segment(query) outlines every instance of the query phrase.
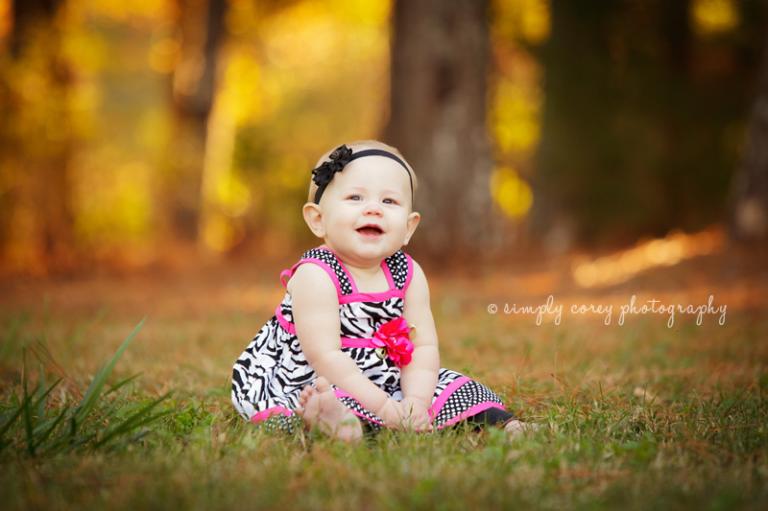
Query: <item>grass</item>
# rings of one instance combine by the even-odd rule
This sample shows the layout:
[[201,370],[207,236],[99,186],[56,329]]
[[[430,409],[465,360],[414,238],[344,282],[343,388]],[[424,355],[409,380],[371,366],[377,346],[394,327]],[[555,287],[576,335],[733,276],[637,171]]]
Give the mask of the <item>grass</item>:
[[53,456],[68,452],[80,452],[100,449],[116,445],[135,442],[151,431],[150,426],[163,416],[173,413],[171,409],[153,411],[167,398],[168,393],[155,399],[135,400],[125,399],[121,390],[139,375],[135,375],[117,382],[105,392],[105,385],[116,364],[142,326],[143,319],[121,344],[114,355],[94,376],[79,402],[70,404],[66,392],[57,401],[52,395],[64,378],[59,378],[50,385],[46,384],[47,376],[44,361],[49,357],[47,349],[43,344],[37,344],[35,352],[41,365],[33,389],[27,367],[26,348],[23,352],[23,370],[21,376],[21,395],[12,392],[3,405],[0,415],[0,454],[6,450],[24,450],[29,458]]
[[[466,371],[500,392],[511,409],[548,427],[510,443],[498,429],[478,433],[460,429],[425,435],[383,433],[355,447],[336,443],[309,432],[288,436],[252,427],[236,416],[229,402],[228,375],[232,361],[269,313],[272,283],[262,289],[254,312],[244,313],[238,299],[254,295],[251,288],[235,288],[231,302],[205,292],[196,300],[220,300],[213,306],[191,303],[192,312],[171,303],[179,291],[128,307],[130,285],[120,297],[105,297],[96,309],[88,291],[78,303],[76,286],[50,292],[48,304],[38,308],[31,299],[3,309],[0,351],[0,424],[10,424],[0,436],[0,501],[5,509],[153,508],[224,509],[454,509],[477,508],[610,509],[764,509],[768,503],[768,318],[748,308],[731,312],[724,328],[709,323],[698,328],[689,317],[670,330],[660,318],[635,317],[622,327],[607,327],[589,317],[536,327],[530,318],[488,317],[483,302],[488,296],[444,289],[450,308],[436,298],[434,308],[442,340],[443,365]],[[135,321],[146,313],[150,314],[141,331],[131,338]],[[73,436],[71,419],[79,424]]]

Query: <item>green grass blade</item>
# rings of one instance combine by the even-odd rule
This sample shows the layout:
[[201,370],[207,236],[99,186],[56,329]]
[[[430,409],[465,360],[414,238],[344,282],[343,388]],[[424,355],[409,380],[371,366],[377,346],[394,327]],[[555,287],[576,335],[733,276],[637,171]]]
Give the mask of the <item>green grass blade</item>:
[[0,427],[0,453],[8,445],[12,444],[9,440],[7,443],[4,439],[6,433],[15,422],[21,415],[23,411],[23,405],[20,403],[9,419]]
[[45,369],[42,364],[39,364],[39,378],[36,390],[37,397],[33,405],[33,410],[35,410],[37,418],[40,418],[44,416],[45,410],[45,400],[51,389],[44,391],[47,384],[45,374]]
[[23,378],[23,398],[21,406],[23,408],[24,428],[26,437],[27,451],[33,458],[35,454],[35,445],[33,431],[33,425],[31,401],[32,398],[28,391],[28,385],[26,372],[25,370]]
[[129,432],[125,434],[123,439],[119,443],[107,444],[105,447],[110,449],[136,442],[152,433],[152,430],[147,428],[141,429],[142,427],[150,424],[160,419],[173,413],[173,410],[164,410],[162,411],[148,416],[136,423],[134,425],[131,429],[132,433]]
[[139,377],[143,373],[139,372],[129,377],[124,379],[112,386],[110,388],[105,394],[105,396],[113,393],[134,380]]
[[[118,399],[114,399],[110,404],[102,408],[100,408],[101,416],[105,418],[110,418],[114,417],[115,413],[123,404]],[[118,382],[102,395],[105,397],[120,390],[123,387],[138,377],[141,373],[137,374]]]
[[109,430],[95,446],[100,447],[117,436],[129,433],[138,427],[152,421],[146,421],[146,417],[151,417],[150,412],[159,404],[171,395],[167,393],[162,396],[154,400],[133,413],[122,422],[113,428]]
[[124,440],[123,444],[132,442],[144,437],[151,432],[150,430],[138,431],[139,428],[152,423],[159,419],[172,413],[174,410],[164,410],[155,414],[149,415],[132,424],[130,430],[124,432],[124,435],[128,435],[132,432],[137,431],[136,433]]
[[45,430],[38,436],[37,443],[38,446],[42,446],[47,440],[51,434],[61,422],[65,417],[70,410],[70,407],[64,407],[60,413],[46,430]]
[[46,390],[36,397],[35,401],[31,407],[37,411],[37,417],[43,417],[45,413],[44,405],[45,405],[44,401],[47,397],[53,390],[62,380],[62,378],[59,378]]
[[97,402],[103,388],[107,379],[113,370],[117,362],[141,328],[146,318],[143,318],[134,329],[122,343],[108,363],[97,373],[88,388],[84,397],[76,411],[74,419],[75,433],[77,427],[90,412]]

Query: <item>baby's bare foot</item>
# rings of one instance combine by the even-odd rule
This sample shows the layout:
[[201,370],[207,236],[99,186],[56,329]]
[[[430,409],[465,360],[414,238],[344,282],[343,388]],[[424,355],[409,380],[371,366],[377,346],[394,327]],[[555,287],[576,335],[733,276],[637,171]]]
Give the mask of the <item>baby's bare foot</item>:
[[358,441],[362,436],[362,427],[356,416],[337,399],[328,381],[322,377],[318,377],[315,384],[316,389],[309,386],[302,389],[299,399],[299,407],[295,410],[305,421],[309,428],[316,426],[324,433],[334,438],[348,442]]

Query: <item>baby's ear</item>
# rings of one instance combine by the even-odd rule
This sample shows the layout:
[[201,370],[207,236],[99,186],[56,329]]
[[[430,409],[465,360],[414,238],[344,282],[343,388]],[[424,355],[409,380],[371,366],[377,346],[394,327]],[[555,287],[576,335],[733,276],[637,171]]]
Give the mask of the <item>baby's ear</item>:
[[404,245],[407,245],[410,239],[414,233],[419,223],[421,218],[420,213],[416,212],[411,212],[408,217],[407,222],[407,231],[406,236],[404,241]]
[[322,222],[322,211],[319,205],[311,202],[309,202],[304,205],[302,210],[304,219],[313,234],[319,238],[325,238],[325,231]]

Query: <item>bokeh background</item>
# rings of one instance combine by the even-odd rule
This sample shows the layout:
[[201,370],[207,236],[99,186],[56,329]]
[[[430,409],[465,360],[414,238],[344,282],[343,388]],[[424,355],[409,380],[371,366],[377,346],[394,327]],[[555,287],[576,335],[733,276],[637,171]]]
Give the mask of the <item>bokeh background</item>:
[[[243,503],[270,509],[669,509],[768,509],[768,34],[767,0],[0,0],[0,502],[11,509],[242,508]],[[321,154],[343,142],[375,137],[400,148],[420,177],[416,205],[424,218],[408,249],[429,277],[431,305],[440,340],[441,365],[467,374],[493,388],[516,415],[545,426],[536,436],[511,444],[501,433],[388,437],[364,448],[347,448],[306,435],[274,438],[238,418],[230,402],[231,366],[285,294],[277,275],[317,243],[300,218],[312,167]],[[74,422],[101,369],[143,317],[141,331],[120,359],[88,421]],[[672,326],[665,311],[630,312],[620,326],[618,308],[635,305],[679,306]],[[150,424],[133,421],[133,413],[156,405],[165,412]],[[550,299],[564,310],[559,324],[551,314],[535,315]]]
[[[679,243],[694,244],[693,252],[707,252],[714,239],[764,239],[768,222],[768,128],[764,102],[768,100],[768,5],[761,0],[597,1],[498,0],[473,2],[445,1],[91,0],[0,0],[0,267],[5,274],[44,275],[90,272],[97,268],[173,267],[200,260],[283,258],[315,243],[299,216],[313,164],[321,153],[345,141],[374,137],[399,147],[415,168],[423,185],[416,202],[425,219],[411,251],[433,264],[570,252],[618,250],[649,239],[678,235],[677,253],[655,253],[660,261],[689,253]],[[705,242],[685,236],[706,232]]]

